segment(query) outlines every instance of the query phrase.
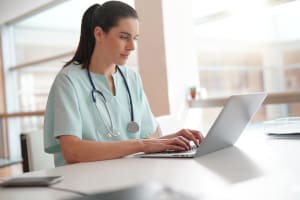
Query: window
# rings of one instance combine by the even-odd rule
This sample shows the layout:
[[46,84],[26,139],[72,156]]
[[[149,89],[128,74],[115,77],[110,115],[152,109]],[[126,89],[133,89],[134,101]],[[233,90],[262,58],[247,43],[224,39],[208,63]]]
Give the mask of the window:
[[[14,58],[11,63],[10,73],[15,73],[17,84],[17,95],[19,98],[19,105],[17,110],[20,112],[37,111],[44,110],[50,88],[56,75],[65,63],[73,56],[79,41],[81,20],[83,14],[86,9],[94,3],[102,3],[105,1],[79,1],[74,0],[70,1],[66,1],[55,6],[47,9],[37,14],[10,24],[8,28],[11,28],[10,37],[13,46],[13,51],[12,55]],[[34,129],[40,129],[42,124],[29,123],[30,118],[24,118],[22,125],[24,131]],[[133,55],[129,61],[132,67],[137,67],[136,55]],[[42,123],[43,120],[33,120]],[[133,1],[130,1],[129,4],[133,5]]]
[[[43,119],[42,115],[45,108],[49,91],[55,77],[64,64],[73,56],[79,41],[80,33],[81,19],[84,12],[87,8],[95,3],[103,4],[104,0],[100,1],[92,0],[86,1],[71,0],[67,1],[54,2],[38,12],[28,13],[26,18],[4,24],[2,33],[3,51],[6,53],[5,58],[6,79],[7,113],[16,113],[13,118],[8,118],[9,147],[10,157],[15,158],[20,157],[19,139],[18,136],[21,132],[25,132],[43,129]],[[137,56],[133,54],[128,63],[129,66],[137,67]],[[133,0],[127,0],[126,2],[133,6]]]
[[[300,1],[295,1],[280,3],[280,1],[266,1],[258,0],[250,1],[246,0],[238,1],[230,0],[222,1],[214,0],[208,2],[193,0],[194,30],[194,35],[197,52],[197,58],[200,82],[200,86],[206,89],[207,93],[207,97],[221,97],[239,93],[264,91],[271,92],[283,92],[299,90],[300,82],[300,28],[296,25],[300,18]],[[259,113],[258,118],[262,119],[286,116],[300,115],[300,104],[290,104],[288,105],[269,105],[264,107]],[[203,111],[204,118],[214,118],[211,111]]]

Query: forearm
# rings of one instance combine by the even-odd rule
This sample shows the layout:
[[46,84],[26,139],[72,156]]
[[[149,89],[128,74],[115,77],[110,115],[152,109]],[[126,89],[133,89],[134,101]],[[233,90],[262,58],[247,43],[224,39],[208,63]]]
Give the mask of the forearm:
[[79,140],[68,141],[68,144],[62,144],[62,151],[65,159],[67,163],[88,162],[92,161],[107,160],[119,158],[125,156],[143,151],[143,142],[140,140],[116,141],[118,142],[99,142],[82,140],[78,139]]

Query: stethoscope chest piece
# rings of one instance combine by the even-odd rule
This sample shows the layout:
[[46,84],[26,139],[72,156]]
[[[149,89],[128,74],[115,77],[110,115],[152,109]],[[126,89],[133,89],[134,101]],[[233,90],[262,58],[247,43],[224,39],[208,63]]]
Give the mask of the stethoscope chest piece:
[[127,127],[127,131],[131,133],[135,133],[138,132],[139,128],[139,127],[138,123],[137,123],[133,121],[129,122]]

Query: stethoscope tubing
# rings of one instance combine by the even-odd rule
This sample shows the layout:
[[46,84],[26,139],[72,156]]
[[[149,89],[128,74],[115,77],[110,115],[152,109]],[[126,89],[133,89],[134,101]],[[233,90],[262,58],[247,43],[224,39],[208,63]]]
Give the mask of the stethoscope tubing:
[[[104,101],[105,106],[109,116],[111,122],[112,124],[112,120],[109,111],[107,107],[107,101],[104,95],[100,90],[96,89],[96,87],[92,79],[90,71],[88,65],[87,70],[88,76],[90,83],[92,87],[92,99],[95,104],[96,102],[95,92],[101,95]],[[120,72],[120,73],[125,84],[126,89],[129,97],[130,105],[131,122],[134,122],[134,114],[133,107],[132,98],[128,84],[125,77],[123,73],[120,69],[118,65],[116,65],[117,71]]]

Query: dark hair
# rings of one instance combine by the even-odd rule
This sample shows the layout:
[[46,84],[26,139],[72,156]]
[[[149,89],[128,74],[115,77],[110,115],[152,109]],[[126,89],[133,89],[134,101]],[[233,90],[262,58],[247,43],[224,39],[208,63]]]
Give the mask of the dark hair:
[[90,63],[90,59],[94,49],[95,44],[94,31],[95,27],[100,26],[105,33],[109,33],[110,29],[118,25],[119,19],[124,18],[133,18],[138,19],[137,13],[132,7],[127,4],[123,2],[117,1],[108,1],[102,5],[98,4],[95,4],[89,7],[85,12],[82,18],[81,27],[81,31],[80,40],[75,54],[71,60],[67,62],[64,66],[65,67],[72,63],[78,64],[82,64],[82,68],[87,68]]

